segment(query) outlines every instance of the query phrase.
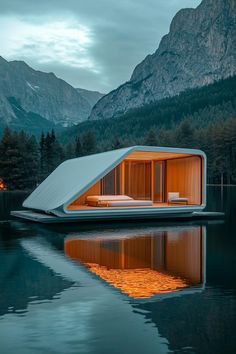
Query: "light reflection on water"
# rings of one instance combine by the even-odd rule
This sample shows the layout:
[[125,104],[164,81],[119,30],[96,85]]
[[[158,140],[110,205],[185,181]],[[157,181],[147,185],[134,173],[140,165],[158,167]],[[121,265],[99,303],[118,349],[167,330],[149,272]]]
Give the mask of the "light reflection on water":
[[205,233],[206,231],[204,226],[190,226],[188,227],[170,227],[160,228],[156,227],[154,231],[147,229],[144,235],[136,236],[140,232],[134,230],[128,237],[124,236],[124,232],[114,232],[104,238],[95,234],[93,238],[81,238],[78,236],[66,237],[64,244],[65,253],[71,258],[78,261],[85,265],[90,271],[132,298],[149,298],[158,294],[167,294],[181,290],[193,288],[204,284],[205,256]]
[[[0,352],[4,354],[18,353],[23,354],[46,353],[103,353],[180,353],[235,354],[236,341],[233,330],[236,324],[236,229],[235,225],[236,197],[236,189],[225,190],[223,196],[216,187],[209,190],[209,210],[218,210],[222,207],[227,213],[225,222],[185,223],[164,223],[115,224],[105,225],[101,224],[46,227],[36,224],[13,221],[0,225]],[[176,278],[184,286],[174,287]],[[13,201],[9,201],[3,205],[12,205]]]

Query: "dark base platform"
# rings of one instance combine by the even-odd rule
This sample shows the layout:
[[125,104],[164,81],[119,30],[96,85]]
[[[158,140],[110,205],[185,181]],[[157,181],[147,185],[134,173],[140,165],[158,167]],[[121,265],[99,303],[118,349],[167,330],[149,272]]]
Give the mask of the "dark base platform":
[[205,212],[201,211],[197,212],[181,213],[172,213],[149,215],[144,215],[143,217],[132,215],[121,216],[105,217],[105,216],[97,218],[95,216],[91,217],[77,216],[70,215],[57,217],[58,216],[41,213],[30,210],[20,210],[18,211],[12,211],[11,214],[12,216],[26,220],[31,221],[47,224],[58,223],[68,223],[75,222],[79,223],[84,222],[107,221],[115,220],[117,221],[134,220],[136,219],[140,221],[140,219],[165,220],[173,219],[176,220],[193,220],[216,219],[220,219],[224,218],[225,214],[221,212]]

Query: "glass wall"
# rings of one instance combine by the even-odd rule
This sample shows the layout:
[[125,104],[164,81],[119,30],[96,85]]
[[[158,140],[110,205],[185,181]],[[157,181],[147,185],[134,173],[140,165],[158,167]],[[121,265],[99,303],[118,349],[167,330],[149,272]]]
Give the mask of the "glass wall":
[[107,174],[101,181],[101,194],[104,195],[117,195],[121,194],[121,167],[120,165],[118,166]]
[[111,171],[70,205],[69,209],[75,209],[76,206],[85,205],[87,196],[108,195],[126,195],[138,200],[151,200],[155,203],[167,203],[168,193],[179,193],[179,197],[185,198],[189,201],[185,205],[200,205],[203,199],[202,168],[202,161],[200,157],[196,156],[189,156],[191,157],[176,158],[163,161],[155,160],[126,160]]

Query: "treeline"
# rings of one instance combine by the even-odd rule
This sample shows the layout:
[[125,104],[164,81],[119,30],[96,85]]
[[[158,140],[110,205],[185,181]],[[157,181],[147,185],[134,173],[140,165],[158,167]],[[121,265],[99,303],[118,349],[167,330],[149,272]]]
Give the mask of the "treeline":
[[42,135],[39,141],[24,132],[14,132],[6,128],[0,142],[0,177],[7,189],[14,190],[32,189],[51,173],[55,167],[65,160],[90,154],[135,145],[150,145],[195,148],[202,149],[206,153],[208,160],[208,183],[236,183],[236,76],[202,88],[188,91],[178,96],[161,101],[141,108],[128,113],[121,118],[98,121],[89,121],[72,128],[68,128],[65,134],[56,136],[53,130],[49,133]]
[[223,183],[226,184],[236,184],[236,119],[230,118],[223,122],[210,123],[207,127],[200,127],[197,130],[188,119],[181,122],[175,130],[157,130],[153,128],[149,131],[144,140],[144,145],[170,146],[172,147],[201,149],[206,153],[207,157],[208,173],[207,177],[208,183],[217,184]]
[[[22,132],[16,133],[7,128],[4,132],[0,145],[0,179],[8,190],[30,190],[34,188],[54,170],[59,164],[67,159],[78,157],[102,151],[94,133],[89,131],[81,137],[79,136],[73,141],[65,145],[60,143],[53,130],[45,136],[43,133],[39,142],[37,142],[34,136],[30,136]],[[111,140],[107,150],[125,147],[139,144],[143,145],[181,147],[201,149],[206,152],[208,164],[208,183],[218,184],[219,183],[236,184],[236,119],[229,119],[224,122],[217,122],[209,124],[207,127],[195,129],[187,119],[180,123],[175,130],[171,129],[167,130],[152,128],[140,139],[136,140],[131,139],[126,143],[117,136]]]
[[75,127],[69,128],[61,135],[61,140],[66,143],[78,135],[82,135],[92,130],[96,136],[102,150],[106,150],[117,135],[122,139],[125,145],[131,140],[136,141],[142,141],[144,136],[152,128],[159,130],[176,130],[181,121],[189,120],[191,126],[198,130],[201,127],[207,127],[210,123],[221,122],[229,118],[236,117],[236,76],[229,78],[201,88],[189,90],[174,97],[164,99],[130,111],[118,118],[93,121],[88,121],[81,123]]
[[64,146],[60,143],[53,130],[45,135],[43,133],[39,142],[36,140],[35,136],[31,136],[22,131],[20,132],[15,132],[8,128],[5,128],[0,144],[0,189],[15,190],[30,190],[34,188],[52,172],[59,164],[67,159],[78,157],[96,152],[96,145],[95,136],[90,132],[86,133],[81,139],[78,137],[72,142]]

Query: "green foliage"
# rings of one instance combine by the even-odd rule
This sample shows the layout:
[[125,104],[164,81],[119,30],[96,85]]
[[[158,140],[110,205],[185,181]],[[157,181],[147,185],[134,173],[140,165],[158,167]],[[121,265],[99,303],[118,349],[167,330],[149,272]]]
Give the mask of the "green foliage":
[[83,150],[82,145],[80,139],[80,138],[78,135],[75,141],[75,157],[79,157],[83,155]]
[[52,130],[51,133],[47,133],[46,137],[42,134],[40,142],[40,179],[43,179],[47,177],[63,160],[65,156],[64,150],[63,149],[57,139],[54,130]]
[[95,152],[103,151],[128,146],[144,144],[151,145],[194,148],[200,148],[205,151],[208,157],[208,181],[212,183],[219,183],[223,177],[224,183],[236,183],[235,171],[236,167],[235,156],[235,143],[236,131],[235,127],[236,107],[236,76],[235,76],[198,89],[189,90],[177,96],[159,101],[133,110],[118,118],[105,120],[91,121],[84,122],[75,127],[69,129],[61,136],[61,140],[65,142],[71,139],[75,134],[82,136],[92,130],[96,136],[97,142]]
[[82,144],[82,151],[84,155],[88,155],[93,153],[96,152],[96,139],[95,134],[91,131],[90,130],[83,135]]
[[0,143],[0,177],[9,189],[32,189],[45,178],[64,160],[104,151],[135,145],[150,145],[195,148],[201,149],[206,152],[208,163],[208,183],[215,183],[236,183],[236,76],[202,88],[188,91],[178,96],[160,101],[129,112],[118,119],[114,119],[84,122],[73,128],[68,128],[66,133],[58,138],[53,130],[46,135],[42,134],[39,144],[34,136],[30,136],[23,132],[14,132],[6,127]]
[[34,137],[29,137],[25,132],[15,133],[10,130],[11,129],[6,128],[3,135],[0,145],[0,174],[3,181],[7,188],[11,190],[31,189],[37,184],[38,174],[38,146]]
[[205,87],[186,91],[177,96],[161,100],[130,111],[119,118],[83,122],[74,127],[68,128],[61,136],[60,140],[64,143],[68,143],[77,136],[81,136],[92,130],[99,142],[99,150],[105,150],[110,149],[114,140],[118,135],[122,140],[124,145],[142,144],[148,131],[151,129],[157,130],[158,137],[160,131],[176,130],[182,121],[188,120],[194,130],[199,128],[208,126],[211,122],[222,121],[231,117],[236,117],[236,76],[220,81]]
[[144,145],[150,146],[154,146],[158,145],[158,138],[156,130],[153,128],[151,128],[147,134],[144,141]]

